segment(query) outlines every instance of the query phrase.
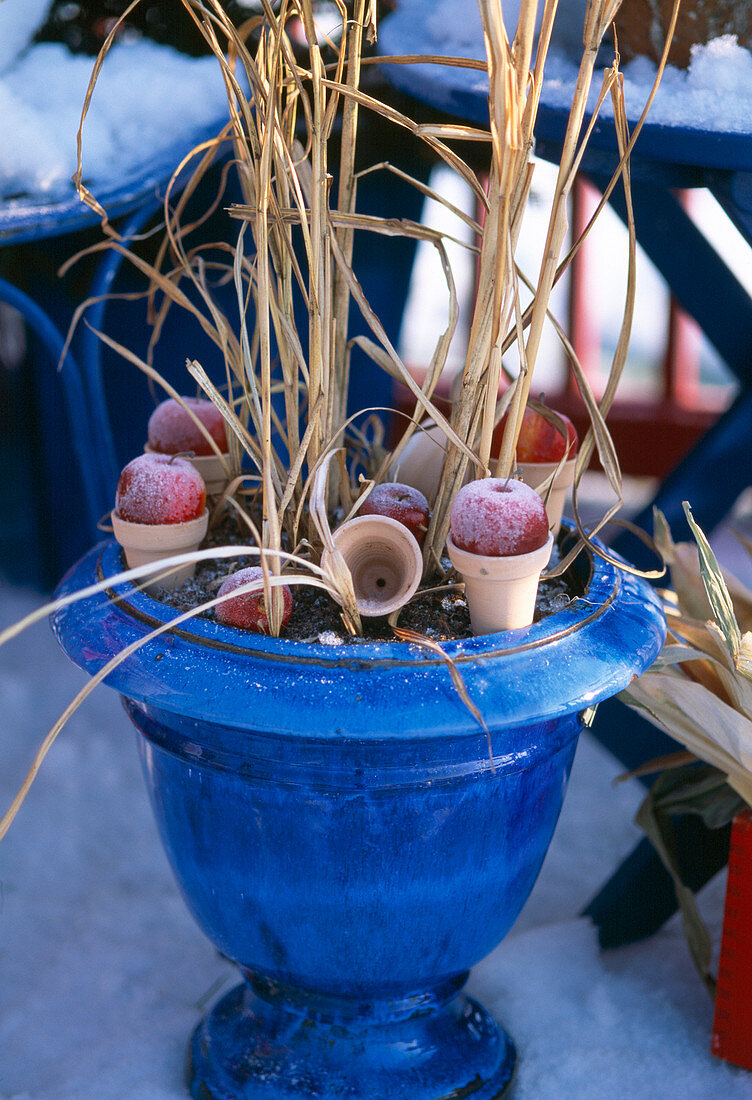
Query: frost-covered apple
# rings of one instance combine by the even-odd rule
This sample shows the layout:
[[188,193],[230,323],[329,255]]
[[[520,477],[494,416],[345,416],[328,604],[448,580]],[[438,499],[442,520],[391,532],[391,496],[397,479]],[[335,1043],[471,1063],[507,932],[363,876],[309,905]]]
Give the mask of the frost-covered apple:
[[[264,634],[269,634],[269,620],[263,587],[258,590],[247,592],[226,600],[216,606],[216,616],[221,623]],[[251,566],[239,570],[227,577],[223,582],[217,595],[224,596],[242,586],[263,579],[263,570],[258,566]],[[283,585],[276,590],[282,593],[283,606],[281,626],[285,625],[291,616],[293,608],[293,598],[289,586]]]
[[[172,455],[191,451],[196,455],[209,455],[214,453],[209,443],[187,413],[175,399],[169,398],[157,406],[148,422],[147,437],[149,449],[158,453]],[[225,453],[228,449],[225,425],[222,415],[215,405],[207,399],[183,397],[182,401],[201,422],[214,440],[220,452]]]
[[196,519],[203,515],[206,505],[206,488],[202,477],[188,461],[177,457],[153,453],[145,453],[132,460],[122,471],[117,485],[115,510],[118,516],[127,522],[154,525],[175,524]]
[[559,463],[565,456],[569,459],[575,458],[578,442],[576,429],[569,418],[558,412],[556,414],[566,428],[567,434],[566,439],[560,429],[534,408],[527,406],[524,414],[516,451],[517,461],[521,463]]
[[456,546],[472,554],[499,557],[527,554],[543,546],[549,538],[549,524],[543,503],[537,492],[521,482],[513,479],[486,478],[468,483],[457,494],[453,502],[450,515],[451,538]]
[[409,485],[397,482],[388,482],[375,486],[359,510],[359,515],[381,515],[395,520],[403,524],[413,535],[420,545],[423,541],[428,525],[430,514],[429,502],[421,491]]

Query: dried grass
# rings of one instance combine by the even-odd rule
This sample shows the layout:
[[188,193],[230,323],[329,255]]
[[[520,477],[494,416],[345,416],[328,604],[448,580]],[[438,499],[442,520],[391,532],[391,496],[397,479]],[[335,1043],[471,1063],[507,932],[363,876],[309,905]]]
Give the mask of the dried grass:
[[[620,178],[629,196],[628,154],[636,137],[627,133],[617,58],[606,73],[595,113],[585,126],[586,107],[598,51],[620,0],[588,0],[580,68],[564,140],[542,265],[532,288],[532,304],[523,312],[514,253],[531,184],[534,129],[557,2],[546,0],[534,59],[537,0],[524,0],[512,39],[495,0],[479,0],[489,78],[489,130],[461,125],[419,124],[360,87],[366,47],[377,31],[373,0],[355,0],[349,11],[339,3],[345,29],[338,43],[327,42],[328,62],[316,37],[311,0],[286,0],[236,29],[217,0],[180,0],[185,16],[196,22],[221,68],[228,94],[229,120],[215,141],[198,146],[175,173],[165,196],[163,241],[151,264],[119,241],[78,170],[77,183],[83,201],[99,211],[111,246],[127,256],[148,281],[155,344],[170,309],[190,312],[223,356],[225,380],[220,390],[196,362],[188,363],[188,373],[228,419],[234,471],[251,470],[262,490],[261,540],[273,563],[284,539],[296,541],[302,515],[314,554],[322,549],[320,531],[308,508],[312,473],[329,450],[354,446],[346,409],[351,354],[355,346],[392,378],[404,383],[415,399],[415,410],[393,452],[395,461],[423,416],[439,423],[448,441],[441,483],[425,545],[426,572],[433,572],[443,551],[451,502],[471,463],[480,474],[492,471],[491,439],[502,412],[511,406],[494,474],[505,477],[513,471],[516,442],[529,394],[552,289],[581,244],[578,240],[561,259],[567,231],[567,199],[601,103],[612,97],[622,161],[610,187]],[[483,228],[466,218],[479,235],[479,277],[466,360],[451,417],[443,417],[433,400],[457,323],[458,301],[443,235],[413,222],[358,214],[357,187],[365,171],[401,172],[384,162],[358,170],[355,150],[364,111],[406,131],[463,178],[485,210]],[[365,233],[399,235],[430,243],[440,258],[449,296],[448,317],[421,385],[402,361],[366,297],[353,265],[354,236]],[[187,202],[205,178],[214,157],[229,145],[245,198],[229,211],[239,225],[236,239],[213,246],[190,246],[194,225],[184,223]],[[569,346],[565,344],[593,427],[580,450],[576,483],[596,448],[616,497],[605,524],[621,502],[621,474],[604,419],[625,363],[634,299],[634,228],[630,219],[630,267],[622,333],[604,398],[597,404]],[[486,181],[454,148],[469,140],[489,142],[491,170]],[[211,282],[224,278],[235,285],[239,321],[221,312]],[[97,61],[82,114],[79,149],[90,99],[118,27],[113,27]],[[326,503],[330,510],[341,494],[340,479],[352,475],[338,463],[329,476]],[[513,380],[504,369],[504,352],[517,343],[522,369]],[[302,61],[289,34],[292,20],[301,25],[309,45]],[[347,329],[353,309],[359,312],[371,334],[350,339]],[[297,331],[293,305],[297,297],[308,313],[307,332]],[[340,129],[336,188],[332,176],[335,123]],[[512,385],[500,403],[499,388],[505,375]],[[482,62],[450,59],[451,64],[479,68]],[[389,59],[409,65],[426,57]],[[150,378],[169,392],[152,366]],[[391,464],[387,457],[376,475],[382,477]],[[284,414],[274,403],[283,394]],[[583,540],[591,538],[577,521]]]
[[[224,378],[219,386],[195,358],[186,362],[187,375],[221,411],[229,428],[231,479],[226,495],[244,519],[257,545],[199,552],[194,559],[256,553],[263,565],[263,587],[275,632],[281,619],[281,584],[314,584],[336,594],[349,630],[359,627],[351,579],[335,552],[326,576],[317,565],[322,548],[333,549],[330,524],[335,503],[347,514],[361,491],[385,475],[425,416],[440,426],[448,442],[443,472],[424,549],[427,573],[435,570],[443,551],[451,502],[471,462],[481,474],[490,473],[492,431],[509,408],[496,474],[511,474],[522,415],[529,396],[552,288],[581,244],[578,240],[563,258],[569,195],[594,119],[583,125],[599,48],[621,0],[588,0],[581,62],[566,132],[541,268],[532,286],[533,302],[523,312],[515,250],[531,185],[533,137],[557,0],[547,0],[533,63],[536,0],[522,0],[519,23],[510,41],[498,0],[479,0],[489,72],[489,128],[418,123],[360,88],[366,46],[376,35],[375,0],[355,0],[350,10],[337,0],[346,27],[339,43],[318,44],[311,0],[263,0],[263,13],[236,30],[218,0],[180,0],[183,16],[194,21],[220,66],[228,97],[228,120],[214,140],[198,145],[176,169],[164,195],[160,243],[149,261],[140,254],[138,241],[125,244],[84,182],[85,121],[98,76],[122,22],[141,0],[134,0],[112,28],[96,61],[82,111],[75,181],[82,201],[101,217],[104,247],[119,251],[144,278],[153,335],[146,361],[102,332],[101,339],[171,396],[179,396],[153,366],[152,357],[169,312],[182,309],[199,324],[222,358]],[[450,418],[443,415],[432,401],[458,320],[458,302],[443,235],[411,221],[362,215],[357,209],[358,183],[368,171],[407,175],[384,161],[359,169],[355,151],[365,111],[408,133],[462,178],[486,213],[482,228],[465,217],[479,237],[479,277],[466,361]],[[450,300],[447,319],[421,386],[414,380],[367,299],[353,265],[355,235],[364,233],[395,234],[430,243],[440,258]],[[404,382],[415,400],[414,411],[392,453],[385,454],[379,436],[371,443],[346,412],[351,352],[356,346],[391,378]],[[605,418],[626,359],[634,297],[634,228],[630,214],[630,271],[622,331],[605,396],[597,403],[561,330],[592,425],[578,459],[576,484],[595,447],[619,502],[622,481]],[[225,201],[222,190],[230,169],[238,176],[244,200],[230,209],[238,235],[211,245],[193,243],[196,231]],[[617,57],[602,87],[598,104],[612,96],[622,159],[611,186],[621,179],[629,196],[629,155],[636,136],[627,132]],[[53,740],[80,702],[141,641],[117,656],[95,676],[50,731],[18,796],[0,824],[4,836]],[[213,163],[231,151],[214,199],[193,223],[188,220],[189,201],[206,181]],[[485,141],[491,154],[488,178],[473,169],[454,147]],[[516,342],[521,371],[500,399],[505,351]],[[234,286],[237,316],[231,317],[217,304],[216,284]],[[244,498],[249,480],[261,494],[259,521],[247,514]],[[293,20],[302,24],[309,48],[302,61],[289,34]],[[371,335],[349,339],[349,317],[358,311]],[[1,636],[0,645],[35,619],[65,605],[59,600]],[[147,566],[106,581],[107,586],[146,576]],[[306,332],[297,331],[294,308],[297,299],[307,312]],[[433,58],[434,63],[483,68],[481,62]],[[341,129],[334,187],[332,162],[336,126]],[[354,471],[358,463],[369,471],[359,488]],[[407,64],[430,59],[408,57],[389,60]],[[172,629],[194,610],[155,631]],[[591,538],[577,519],[582,540]],[[102,584],[73,597],[85,598]]]

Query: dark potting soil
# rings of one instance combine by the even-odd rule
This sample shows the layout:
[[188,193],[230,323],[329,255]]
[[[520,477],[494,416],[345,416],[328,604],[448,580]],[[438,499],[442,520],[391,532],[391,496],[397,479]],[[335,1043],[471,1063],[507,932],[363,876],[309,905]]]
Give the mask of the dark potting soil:
[[[398,640],[386,617],[362,618],[363,635],[352,638],[344,628],[339,607],[329,595],[319,588],[297,585],[293,588],[294,610],[282,633],[283,637],[301,642],[332,644]],[[422,585],[426,589],[438,589],[422,595],[420,589],[414,598],[400,610],[398,628],[416,632],[437,642],[472,637],[469,614],[460,581],[447,557],[442,563],[446,571],[446,580]],[[238,569],[259,563],[257,558],[241,555],[233,559],[212,559],[198,563],[195,576],[176,589],[155,591],[156,598],[181,612],[197,608],[215,596],[222,581]],[[570,575],[560,578],[542,579],[539,587],[535,616],[536,621],[562,609],[581,592]],[[229,514],[207,534],[204,547],[247,544],[233,516]],[[202,618],[215,619],[214,608],[198,613]],[[559,558],[559,549],[555,543],[551,561],[553,565]]]

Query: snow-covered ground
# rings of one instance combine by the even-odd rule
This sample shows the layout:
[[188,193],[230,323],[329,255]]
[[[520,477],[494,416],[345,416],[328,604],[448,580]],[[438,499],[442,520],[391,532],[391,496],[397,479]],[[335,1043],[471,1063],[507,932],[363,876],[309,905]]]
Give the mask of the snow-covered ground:
[[[57,741],[0,853],[0,1100],[179,1100],[183,1097],[182,1066],[187,1036],[209,1000],[235,980],[233,972],[194,925],[176,889],[154,825],[140,774],[132,729],[113,691],[98,688]],[[709,1052],[713,1004],[693,970],[677,919],[646,943],[601,953],[591,924],[576,916],[640,835],[631,821],[642,793],[635,782],[611,786],[619,768],[589,735],[581,739],[565,809],[539,881],[514,930],[492,956],[475,969],[470,986],[508,1028],[520,1050],[515,1100],[649,1100],[679,1096],[686,1100],[748,1100],[752,1092],[751,1076],[714,1059]],[[0,800],[4,810],[21,780],[43,734],[84,679],[59,651],[46,623],[41,623],[0,652],[0,697],[4,708]],[[38,596],[6,586],[0,587],[0,618],[4,626],[37,603]],[[718,947],[724,887],[722,874],[703,892],[702,905]]]

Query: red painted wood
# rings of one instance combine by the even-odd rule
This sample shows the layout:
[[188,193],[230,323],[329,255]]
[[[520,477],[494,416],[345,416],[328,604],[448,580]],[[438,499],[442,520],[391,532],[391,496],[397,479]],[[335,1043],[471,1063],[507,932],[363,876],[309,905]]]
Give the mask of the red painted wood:
[[729,857],[728,876],[711,1049],[715,1056],[746,1069],[752,1069],[752,811],[746,810],[736,816],[733,823]]

